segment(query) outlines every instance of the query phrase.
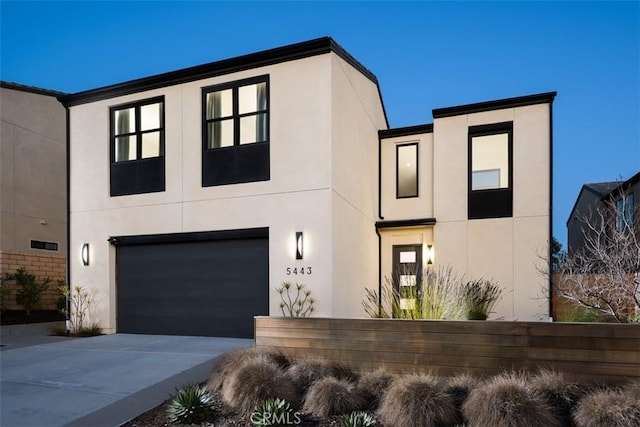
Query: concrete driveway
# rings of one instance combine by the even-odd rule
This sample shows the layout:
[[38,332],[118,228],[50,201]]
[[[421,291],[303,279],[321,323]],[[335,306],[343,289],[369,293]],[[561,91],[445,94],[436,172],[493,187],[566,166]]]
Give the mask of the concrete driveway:
[[6,334],[3,330],[0,357],[0,425],[4,427],[49,426],[118,426],[166,400],[175,392],[175,388],[187,383],[201,382],[207,378],[214,360],[218,355],[234,349],[253,345],[253,340],[249,339],[117,334],[88,338],[64,338],[40,337]]

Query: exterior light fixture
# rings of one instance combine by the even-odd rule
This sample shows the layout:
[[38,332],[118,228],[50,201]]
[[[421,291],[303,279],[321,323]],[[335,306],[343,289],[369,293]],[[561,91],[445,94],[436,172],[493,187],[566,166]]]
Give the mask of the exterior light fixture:
[[428,255],[427,263],[428,265],[432,265],[434,261],[434,246],[432,245],[427,245],[427,257]]
[[303,258],[303,233],[301,232],[296,232],[296,260],[302,260]]
[[84,243],[82,247],[81,256],[82,262],[84,266],[88,266],[90,262],[89,251],[90,248],[89,243]]

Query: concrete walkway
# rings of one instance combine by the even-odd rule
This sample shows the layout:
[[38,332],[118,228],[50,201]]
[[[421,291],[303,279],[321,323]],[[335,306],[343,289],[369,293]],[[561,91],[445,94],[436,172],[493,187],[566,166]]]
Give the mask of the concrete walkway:
[[11,334],[3,328],[0,342],[3,346],[0,355],[0,423],[1,427],[98,426],[119,426],[163,402],[175,392],[176,387],[189,383],[201,382],[207,378],[214,360],[218,355],[234,349],[253,345],[253,340],[247,339],[117,334],[88,338],[74,338]]

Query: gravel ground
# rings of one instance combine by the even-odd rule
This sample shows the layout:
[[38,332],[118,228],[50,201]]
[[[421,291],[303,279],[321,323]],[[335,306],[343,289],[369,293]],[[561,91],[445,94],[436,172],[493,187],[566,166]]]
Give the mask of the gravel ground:
[[[213,406],[215,415],[209,420],[200,424],[189,425],[189,427],[252,427],[249,417],[242,417],[234,414],[229,411],[221,400],[219,394],[214,394],[215,400]],[[169,400],[161,405],[141,415],[129,422],[123,425],[123,427],[186,427],[185,425],[173,424],[168,421],[166,415],[166,408],[169,402]],[[296,426],[303,427],[337,427],[341,426],[342,419],[341,415],[320,420],[307,417],[302,417],[302,422]]]

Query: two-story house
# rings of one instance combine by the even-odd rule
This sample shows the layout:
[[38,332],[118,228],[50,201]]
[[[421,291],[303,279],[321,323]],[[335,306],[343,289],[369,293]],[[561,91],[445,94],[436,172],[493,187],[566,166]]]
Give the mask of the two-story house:
[[[623,228],[625,222],[637,228],[638,220],[637,216],[640,211],[640,171],[625,181],[604,182],[583,184],[567,221],[567,247],[568,253],[573,254],[584,248],[585,238],[590,232],[587,222],[596,229],[600,229],[602,220],[608,221],[619,230]],[[636,230],[636,235],[640,238],[640,230]]]
[[414,247],[414,263],[451,264],[459,273],[496,279],[506,290],[495,317],[529,319],[549,313],[545,302],[540,308],[537,298],[549,283],[535,272],[540,253],[549,254],[551,180],[551,106],[555,93],[543,94],[434,110],[434,124],[390,130],[376,77],[329,37],[305,42],[61,97],[68,112],[70,175],[70,280],[95,292],[97,304],[94,318],[109,332],[237,336],[253,336],[253,315],[280,315],[280,299],[275,290],[283,281],[304,283],[316,299],[316,316],[361,317],[365,287],[376,288],[393,268],[394,257]]

